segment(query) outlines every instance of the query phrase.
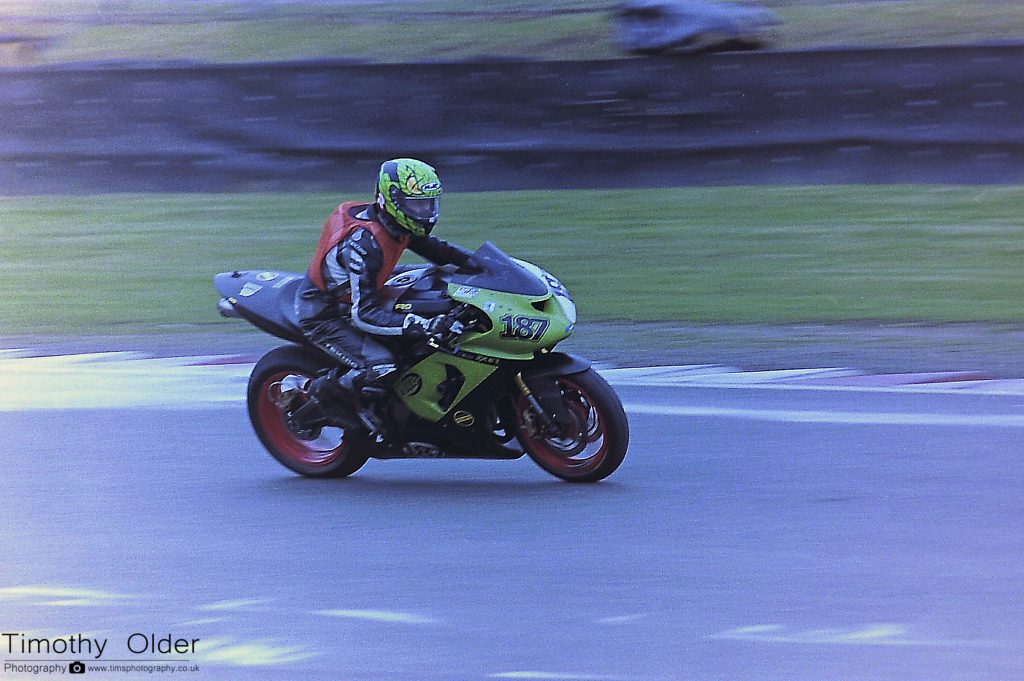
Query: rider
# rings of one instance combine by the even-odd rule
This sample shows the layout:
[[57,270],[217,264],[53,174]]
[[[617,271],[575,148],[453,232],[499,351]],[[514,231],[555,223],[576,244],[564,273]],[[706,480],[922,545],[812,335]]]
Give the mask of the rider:
[[344,400],[359,410],[361,393],[384,390],[397,372],[395,356],[378,338],[403,336],[412,338],[456,336],[463,331],[461,322],[446,314],[428,319],[414,314],[396,313],[381,294],[383,286],[406,248],[434,263],[464,265],[472,252],[429,235],[438,220],[442,185],[434,168],[418,159],[400,158],[384,162],[380,169],[373,203],[343,202],[327,219],[305,281],[296,299],[296,311],[306,338],[340,365],[311,383],[309,392],[315,400],[326,395]]

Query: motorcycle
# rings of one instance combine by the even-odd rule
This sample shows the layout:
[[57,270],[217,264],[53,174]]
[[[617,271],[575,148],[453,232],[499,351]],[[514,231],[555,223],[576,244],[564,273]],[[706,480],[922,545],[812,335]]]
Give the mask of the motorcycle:
[[570,294],[555,277],[531,263],[510,257],[488,241],[463,266],[403,265],[385,283],[385,295],[396,311],[428,317],[451,313],[464,327],[458,337],[387,340],[399,359],[399,374],[387,390],[369,398],[369,406],[358,410],[311,400],[308,390],[312,380],[337,366],[303,337],[293,304],[304,274],[253,270],[219,273],[215,278],[221,315],[241,319],[292,344],[272,349],[258,361],[250,376],[247,395],[248,412],[256,434],[270,454],[290,470],[309,477],[344,477],[358,471],[369,459],[448,458],[511,460],[527,455],[543,469],[568,482],[594,482],[606,478],[620,466],[628,448],[629,425],[616,393],[585,359],[552,350],[573,332],[577,312]]

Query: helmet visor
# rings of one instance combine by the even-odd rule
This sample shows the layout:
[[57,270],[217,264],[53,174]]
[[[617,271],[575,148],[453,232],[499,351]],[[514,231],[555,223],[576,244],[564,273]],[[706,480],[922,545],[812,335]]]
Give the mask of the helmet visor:
[[412,197],[402,196],[399,200],[399,207],[405,215],[418,222],[431,223],[435,222],[439,216],[440,208],[440,197]]

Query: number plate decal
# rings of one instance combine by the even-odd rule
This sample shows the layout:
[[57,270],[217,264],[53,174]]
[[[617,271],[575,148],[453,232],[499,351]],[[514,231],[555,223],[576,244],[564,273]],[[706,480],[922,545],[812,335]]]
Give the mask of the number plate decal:
[[505,315],[500,318],[504,325],[501,335],[502,337],[511,338],[532,342],[539,342],[550,324],[546,318],[531,317],[522,315]]

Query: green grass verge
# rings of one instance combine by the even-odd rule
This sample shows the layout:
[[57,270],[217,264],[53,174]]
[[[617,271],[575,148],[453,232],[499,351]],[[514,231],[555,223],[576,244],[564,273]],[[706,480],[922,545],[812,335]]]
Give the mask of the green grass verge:
[[[472,193],[446,195],[440,236],[473,248],[489,238],[511,253],[537,263],[560,277],[576,297],[582,320],[662,320],[707,323],[777,323],[875,320],[918,322],[1024,322],[1024,188],[848,187],[741,187],[622,191]],[[325,215],[344,197],[312,194],[257,194],[253,195],[154,195],[66,198],[13,198],[0,200],[0,225],[5,239],[0,261],[5,283],[0,299],[0,333],[95,334],[229,328],[233,323],[216,316],[212,275],[236,268],[305,270]]]
[[[308,0],[258,8],[238,2],[185,3],[142,0],[112,4],[101,0],[9,0],[0,7],[0,33],[50,37],[50,44],[36,55],[0,51],[0,65],[105,60],[240,62],[335,58],[379,62],[462,60],[489,57],[529,59],[601,59],[621,57],[610,19],[611,0],[495,0],[484,5],[470,0],[359,2],[343,5],[326,5]],[[784,50],[853,45],[898,46],[1017,40],[1024,34],[1024,15],[1018,3],[997,0],[853,0],[837,3],[826,0],[736,0],[735,4],[752,4],[772,9],[784,20],[773,46]]]

